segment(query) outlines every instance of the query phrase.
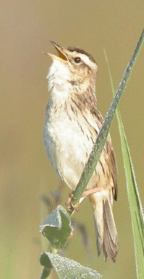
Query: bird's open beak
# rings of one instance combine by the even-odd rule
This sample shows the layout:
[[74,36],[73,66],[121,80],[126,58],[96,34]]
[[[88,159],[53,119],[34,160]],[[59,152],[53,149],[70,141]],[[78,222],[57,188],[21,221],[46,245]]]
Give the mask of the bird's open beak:
[[67,55],[65,53],[63,48],[54,42],[52,40],[51,42],[54,46],[57,51],[59,56],[57,56],[53,54],[45,52],[43,53],[45,54],[49,57],[54,60],[55,59],[62,61],[60,60],[62,60],[66,62],[68,62],[69,61]]

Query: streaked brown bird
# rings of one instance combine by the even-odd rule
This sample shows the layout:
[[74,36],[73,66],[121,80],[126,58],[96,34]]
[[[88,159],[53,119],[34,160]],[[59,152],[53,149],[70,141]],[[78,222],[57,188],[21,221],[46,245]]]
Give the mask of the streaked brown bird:
[[[103,122],[103,118],[97,108],[96,89],[95,85],[98,68],[96,63],[93,57],[85,51],[77,47],[64,48],[53,42],[52,43],[57,51],[59,56],[47,53],[53,62],[50,68],[47,76],[48,84],[48,89],[50,93],[50,99],[46,110],[44,130],[43,134],[44,144],[48,157],[55,171],[66,184],[73,190],[76,188],[93,147]],[[87,186],[86,190],[97,188],[100,190],[95,193],[90,195],[90,200],[92,204],[97,242],[98,256],[103,249],[105,259],[110,258],[114,263],[118,252],[118,236],[113,214],[113,200],[117,200],[117,170],[115,158],[110,135],[109,135],[99,161],[93,174]]]

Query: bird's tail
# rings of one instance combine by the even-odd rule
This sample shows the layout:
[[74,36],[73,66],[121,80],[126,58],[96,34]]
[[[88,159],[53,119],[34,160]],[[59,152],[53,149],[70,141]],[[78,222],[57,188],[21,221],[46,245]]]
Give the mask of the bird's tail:
[[98,255],[100,255],[101,251],[102,249],[105,257],[105,261],[108,257],[109,258],[114,262],[115,262],[118,251],[118,238],[117,231],[114,219],[112,207],[113,207],[113,199],[111,190],[103,190],[101,191],[91,195],[90,198],[91,202],[92,202],[94,218],[95,227],[97,240],[97,245]]

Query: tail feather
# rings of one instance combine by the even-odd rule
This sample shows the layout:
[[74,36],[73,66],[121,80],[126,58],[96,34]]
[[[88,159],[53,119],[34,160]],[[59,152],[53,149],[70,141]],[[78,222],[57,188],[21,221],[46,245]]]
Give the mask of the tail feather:
[[91,194],[91,199],[93,207],[94,219],[95,227],[97,238],[97,246],[98,254],[99,256],[102,250],[103,250],[105,258],[105,259],[109,258],[114,262],[115,262],[118,251],[118,240],[117,231],[114,219],[112,208],[112,201],[111,192],[104,190],[105,191],[98,192],[92,195]]

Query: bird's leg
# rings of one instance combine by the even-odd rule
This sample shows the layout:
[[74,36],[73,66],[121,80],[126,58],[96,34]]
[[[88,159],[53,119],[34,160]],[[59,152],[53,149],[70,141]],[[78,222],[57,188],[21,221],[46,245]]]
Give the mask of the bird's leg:
[[[69,211],[71,208],[74,208],[75,211],[78,212],[80,207],[80,204],[78,203],[77,205],[73,205],[72,202],[73,198],[74,200],[74,196],[73,191],[71,194],[70,192],[68,199],[66,203],[66,205]],[[82,201],[80,201],[80,203],[84,200],[83,199],[90,195],[95,193],[98,192],[99,192],[103,190],[103,188],[95,188],[87,190],[86,190],[83,194],[80,200],[82,199]]]
[[87,190],[83,193],[82,197],[84,198],[88,196],[97,192],[99,192],[103,190],[103,188],[92,188],[94,189]]

